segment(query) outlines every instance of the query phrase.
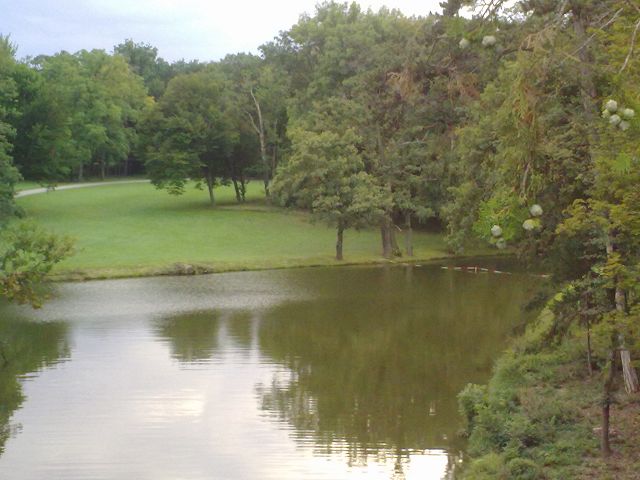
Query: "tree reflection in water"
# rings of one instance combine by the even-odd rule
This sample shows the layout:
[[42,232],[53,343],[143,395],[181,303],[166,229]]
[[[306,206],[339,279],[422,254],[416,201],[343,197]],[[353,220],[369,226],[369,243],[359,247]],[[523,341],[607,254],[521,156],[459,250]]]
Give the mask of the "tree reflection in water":
[[220,324],[218,312],[206,312],[194,312],[173,316],[163,319],[156,324],[155,331],[158,336],[169,343],[172,357],[182,362],[191,363],[208,362],[219,348],[219,330]]
[[60,322],[35,322],[17,318],[0,318],[0,454],[4,453],[4,447],[7,440],[19,431],[19,425],[11,425],[11,416],[22,404],[24,400],[20,380],[31,373],[36,372],[53,365],[69,357],[70,349],[67,335],[68,331],[67,324]]
[[316,274],[296,277],[296,289],[314,292],[307,300],[289,301],[267,309],[210,311],[173,316],[156,323],[156,334],[168,342],[174,358],[187,363],[208,362],[230,350],[242,355],[257,354],[260,362],[278,366],[270,382],[258,384],[256,390],[260,408],[275,422],[291,432],[291,436],[301,445],[312,446],[316,454],[346,456],[350,466],[365,466],[371,462],[393,462],[395,478],[401,479],[413,456],[428,453],[448,456],[449,472],[453,471],[463,447],[457,435],[460,427],[456,396],[466,383],[485,381],[511,327],[522,319],[520,307],[535,289],[535,282],[522,275],[499,279],[489,274],[473,275],[432,269],[428,272],[397,268],[391,269],[343,270],[339,276],[333,271],[319,270]]
[[[363,289],[347,284],[337,285],[322,302],[310,301],[284,304],[268,311],[260,323],[259,342],[261,352],[289,369],[290,375],[276,375],[270,384],[257,386],[261,407],[278,421],[293,426],[295,438],[302,443],[312,443],[319,454],[339,452],[347,455],[351,465],[365,465],[370,459],[394,461],[398,479],[411,454],[430,450],[447,451],[453,464],[462,449],[457,434],[460,427],[456,396],[466,383],[483,381],[488,376],[493,360],[504,344],[505,335],[521,315],[519,308],[527,294],[527,280],[522,278],[497,283],[490,275],[464,277],[457,272],[440,272],[434,275],[414,275],[412,269],[380,270]],[[522,282],[522,288],[514,288],[514,283]]]

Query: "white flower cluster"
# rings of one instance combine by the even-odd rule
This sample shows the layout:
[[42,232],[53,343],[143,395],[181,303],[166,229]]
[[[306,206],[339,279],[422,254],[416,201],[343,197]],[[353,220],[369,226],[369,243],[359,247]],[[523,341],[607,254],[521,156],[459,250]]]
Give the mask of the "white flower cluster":
[[535,204],[530,207],[529,212],[533,218],[528,219],[523,222],[523,226],[524,230],[528,231],[532,231],[541,228],[541,223],[539,219],[542,215],[543,211],[542,207],[538,204]]
[[[497,41],[496,37],[492,35],[484,36],[481,42],[482,46],[487,47],[492,47],[496,45]],[[463,37],[459,43],[459,48],[463,50],[469,48],[471,45],[471,41],[468,39]]]
[[611,125],[618,128],[623,131],[626,131],[631,125],[629,121],[635,117],[635,111],[630,108],[619,109],[617,101],[610,99],[605,103],[602,115],[603,118],[608,120]]
[[[540,218],[544,214],[542,207],[538,204],[534,204],[528,209],[532,217],[524,221],[522,227],[528,232],[540,229],[542,226]],[[498,249],[505,249],[507,246],[506,240],[502,237],[503,231],[502,227],[496,224],[491,227],[490,232],[492,236],[495,240],[495,244]]]
[[493,225],[491,229],[491,235],[498,240],[495,243],[496,247],[501,250],[506,248],[507,245],[505,240],[501,237],[503,232],[502,228],[498,225]]
[[482,46],[487,47],[493,47],[496,43],[496,37],[491,35],[487,35],[489,36],[484,36],[482,40]]

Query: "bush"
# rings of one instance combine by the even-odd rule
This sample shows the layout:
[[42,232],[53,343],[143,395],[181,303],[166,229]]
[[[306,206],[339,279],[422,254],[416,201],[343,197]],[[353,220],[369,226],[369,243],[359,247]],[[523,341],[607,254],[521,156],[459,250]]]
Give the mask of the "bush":
[[503,459],[500,455],[494,453],[490,453],[474,461],[464,473],[464,478],[475,480],[508,480]]
[[507,463],[506,468],[509,479],[518,480],[538,480],[544,478],[540,468],[531,460],[524,458],[514,458]]
[[0,295],[19,303],[29,303],[35,307],[40,306],[43,299],[43,294],[40,288],[45,277],[51,270],[53,266],[71,254],[73,244],[69,239],[56,236],[29,222],[12,222],[0,232]]
[[487,388],[488,387],[474,384],[468,384],[458,395],[459,410],[461,414],[466,420],[467,433],[470,434],[473,427],[474,419],[482,408],[486,407],[487,403]]

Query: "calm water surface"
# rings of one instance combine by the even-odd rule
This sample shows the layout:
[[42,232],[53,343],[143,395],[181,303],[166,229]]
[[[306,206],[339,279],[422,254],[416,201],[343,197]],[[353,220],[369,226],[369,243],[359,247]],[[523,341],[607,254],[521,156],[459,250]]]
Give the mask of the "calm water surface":
[[483,382],[513,327],[522,320],[521,305],[534,293],[539,280],[524,274],[504,275],[443,270],[440,266],[313,269],[236,273],[207,276],[103,281],[57,285],[55,298],[40,311],[0,305],[0,478],[7,480],[173,479],[435,479],[452,478],[463,447],[455,436],[461,425],[455,395],[469,382]]

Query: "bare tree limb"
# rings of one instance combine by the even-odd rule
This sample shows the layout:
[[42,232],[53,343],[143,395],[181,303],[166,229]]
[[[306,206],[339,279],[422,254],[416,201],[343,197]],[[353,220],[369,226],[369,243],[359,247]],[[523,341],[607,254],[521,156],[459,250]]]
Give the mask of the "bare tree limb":
[[[569,54],[565,54],[567,58],[576,59],[575,55],[579,53],[583,49],[594,39],[597,34],[595,32],[587,38],[579,47]],[[603,30],[616,21],[624,9],[622,8],[615,12],[615,13],[606,23],[598,28],[599,30]],[[562,65],[566,59],[566,58],[559,64]]]
[[625,61],[620,70],[619,73],[623,72],[627,66],[630,60],[633,55],[638,32],[640,29],[640,20],[637,21],[632,37],[630,46],[629,51],[626,57]]
[[252,114],[249,112],[245,111],[245,112],[249,118],[253,127],[256,132],[256,133],[260,134],[260,130],[257,125],[254,119]]

